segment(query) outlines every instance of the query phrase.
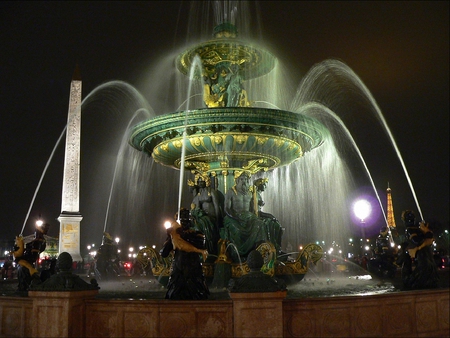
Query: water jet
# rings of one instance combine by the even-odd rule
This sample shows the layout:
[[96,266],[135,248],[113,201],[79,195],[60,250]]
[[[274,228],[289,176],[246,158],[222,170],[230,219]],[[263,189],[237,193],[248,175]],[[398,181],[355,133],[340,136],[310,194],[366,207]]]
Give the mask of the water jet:
[[[219,200],[221,214],[213,216],[217,224],[208,224],[207,235],[212,234],[206,241],[214,241],[211,254],[224,257],[228,255],[233,257],[232,277],[238,277],[248,272],[241,264],[250,250],[258,248],[266,260],[263,270],[272,275],[299,275],[299,279],[303,278],[309,258],[315,262],[321,257],[322,249],[317,245],[309,244],[293,262],[277,263],[277,255],[281,254],[281,236],[271,234],[267,216],[263,219],[256,206],[258,204],[256,186],[244,187],[243,195],[254,195],[252,200],[255,206],[247,206],[257,215],[251,222],[260,222],[255,227],[267,226],[256,240],[247,240],[251,235],[242,235],[243,229],[237,230],[236,236],[244,239],[245,250],[239,244],[238,255],[227,250],[228,246],[221,252],[216,251],[218,237],[233,242],[233,230],[227,230],[227,219],[238,219],[238,223],[245,227],[250,226],[244,218],[227,210],[227,201],[230,189],[235,189],[239,177],[251,176],[291,164],[322,144],[327,133],[325,127],[314,118],[301,114],[279,109],[254,107],[243,84],[247,81],[266,75],[275,67],[276,58],[262,48],[237,39],[237,27],[225,21],[214,28],[214,39],[194,46],[179,54],[175,64],[182,74],[190,74],[190,81],[196,79],[201,82],[203,89],[203,102],[206,107],[161,115],[133,127],[129,141],[131,146],[152,157],[154,161],[162,165],[194,174],[197,180],[191,185],[196,186],[199,179],[214,183],[210,185]],[[158,254],[153,248],[144,248],[138,255],[139,261],[145,266]],[[214,267],[218,260],[204,262],[204,271],[210,278],[215,274]],[[162,268],[157,267],[155,273]],[[272,222],[279,226],[278,221]],[[225,258],[222,263],[229,260]]]

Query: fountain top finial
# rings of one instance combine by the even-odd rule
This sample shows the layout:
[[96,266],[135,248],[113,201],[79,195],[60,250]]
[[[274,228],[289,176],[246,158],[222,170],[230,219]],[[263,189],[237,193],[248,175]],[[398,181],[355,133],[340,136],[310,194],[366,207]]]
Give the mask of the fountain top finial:
[[223,22],[215,27],[213,31],[213,34],[214,38],[236,38],[238,35],[238,31],[235,25],[234,25],[229,22]]

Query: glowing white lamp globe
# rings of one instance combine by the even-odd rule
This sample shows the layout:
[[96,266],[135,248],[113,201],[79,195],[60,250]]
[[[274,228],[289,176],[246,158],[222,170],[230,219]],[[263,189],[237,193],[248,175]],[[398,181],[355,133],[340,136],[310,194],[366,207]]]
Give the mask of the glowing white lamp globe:
[[370,214],[372,210],[371,205],[367,200],[358,200],[354,205],[354,207],[353,207],[355,215],[362,221],[367,218]]

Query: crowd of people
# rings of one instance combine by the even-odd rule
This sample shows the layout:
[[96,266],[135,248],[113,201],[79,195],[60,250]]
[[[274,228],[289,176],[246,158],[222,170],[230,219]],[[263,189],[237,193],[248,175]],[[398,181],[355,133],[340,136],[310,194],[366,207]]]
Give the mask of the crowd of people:
[[14,266],[12,261],[7,258],[3,264],[3,265],[1,268],[1,272],[2,280],[13,279],[17,277],[17,271]]

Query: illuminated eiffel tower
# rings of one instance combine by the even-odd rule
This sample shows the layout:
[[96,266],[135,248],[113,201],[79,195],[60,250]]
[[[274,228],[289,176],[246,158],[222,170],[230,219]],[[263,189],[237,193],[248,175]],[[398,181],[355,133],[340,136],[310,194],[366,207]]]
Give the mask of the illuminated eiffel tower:
[[393,207],[391,190],[388,182],[388,187],[386,191],[387,193],[387,224],[389,229],[391,245],[392,245],[400,240],[400,238],[397,227],[396,226]]
[[392,199],[391,190],[388,182],[388,187],[386,191],[387,193],[387,223],[390,229],[396,228],[396,224],[395,222],[393,206]]

